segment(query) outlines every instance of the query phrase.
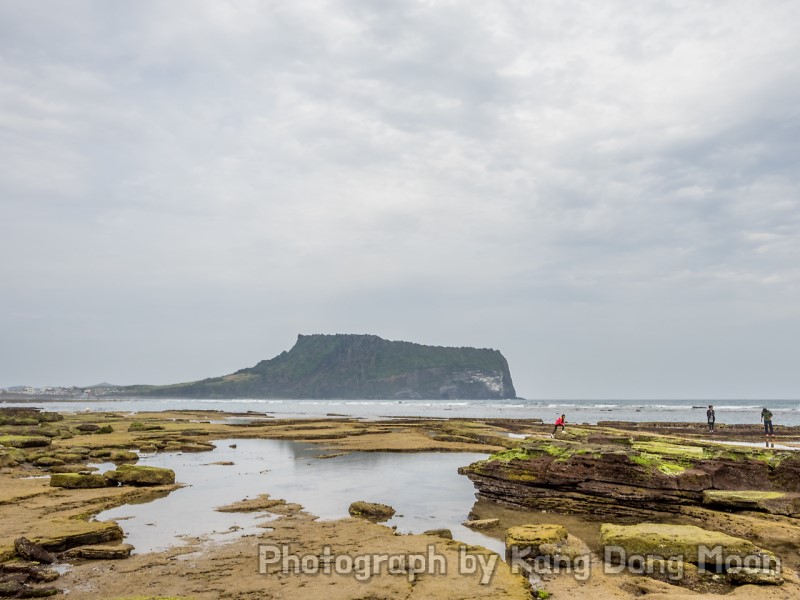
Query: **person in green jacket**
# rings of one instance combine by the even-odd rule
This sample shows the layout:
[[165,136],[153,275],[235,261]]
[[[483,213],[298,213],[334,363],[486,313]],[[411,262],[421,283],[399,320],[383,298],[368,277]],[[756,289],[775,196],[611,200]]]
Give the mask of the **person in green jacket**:
[[772,420],[773,414],[766,407],[762,409],[761,418],[763,422],[765,431],[765,435],[767,438],[772,437],[774,438],[774,434]]

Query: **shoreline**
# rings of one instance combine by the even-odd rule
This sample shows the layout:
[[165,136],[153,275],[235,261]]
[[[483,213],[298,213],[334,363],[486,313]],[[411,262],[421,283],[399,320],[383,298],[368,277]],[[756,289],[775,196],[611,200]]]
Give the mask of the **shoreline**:
[[[55,401],[51,398],[12,401],[0,398],[0,407],[39,407],[51,412],[160,412],[180,410],[215,410],[231,414],[250,412],[278,419],[323,419],[333,416],[370,421],[411,418],[434,419],[464,419],[479,420],[494,418],[525,421],[537,418],[552,424],[558,415],[566,412],[568,425],[595,425],[613,422],[656,422],[660,423],[689,422],[705,426],[705,408],[695,408],[693,401],[663,400],[658,402],[630,401],[569,401],[495,400],[489,401],[467,400],[389,400],[313,399],[288,400],[282,399],[177,399],[117,398],[113,399],[95,398],[78,400],[71,398]],[[717,427],[735,427],[750,426],[755,430],[759,429],[762,402],[773,409],[775,430],[800,427],[800,401],[737,401],[716,401]]]
[[[160,553],[135,555],[122,561],[101,561],[107,568],[96,570],[97,561],[79,561],[54,584],[68,587],[71,597],[78,599],[124,597],[127,590],[139,589],[148,594],[178,594],[193,598],[219,597],[219,592],[201,592],[215,581],[226,581],[224,588],[233,598],[245,598],[256,590],[297,598],[324,595],[334,598],[358,598],[370,593],[382,597],[447,598],[451,597],[530,598],[526,580],[501,566],[491,584],[485,585],[451,569],[446,576],[426,576],[412,585],[401,577],[385,574],[357,583],[351,574],[324,578],[308,574],[253,575],[257,543],[293,540],[299,551],[322,552],[322,540],[331,539],[343,555],[412,552],[432,545],[456,566],[460,544],[429,535],[398,535],[386,526],[351,518],[320,522],[297,506],[265,524],[264,534],[222,545],[205,545],[197,539],[187,548],[176,548]],[[54,438],[48,451],[74,448],[127,450],[163,444],[162,452],[193,452],[217,439],[264,439],[301,441],[317,445],[324,456],[355,452],[493,452],[517,446],[524,439],[510,436],[528,435],[532,439],[545,439],[552,426],[538,422],[503,419],[449,419],[395,418],[383,421],[363,421],[351,418],[295,419],[253,418],[254,414],[191,410],[150,413],[68,413],[55,424],[64,429],[87,424],[112,427],[108,434],[86,433],[64,439]],[[169,493],[177,486],[150,488],[101,488],[93,490],[64,490],[49,487],[45,479],[22,479],[34,474],[47,475],[43,468],[26,463],[0,468],[0,557],[21,534],[38,540],[74,534],[81,522],[90,528],[98,527],[86,519],[108,508]],[[640,581],[633,576],[610,577],[598,572],[587,582],[559,575],[544,585],[561,595],[579,593],[587,597],[635,598],[631,581]],[[473,508],[471,518],[501,518],[503,526],[520,524],[516,521],[567,521],[591,541],[593,528],[571,517],[511,510],[480,500]],[[662,424],[628,423],[635,432],[700,441],[708,433],[693,423],[679,432]],[[648,598],[682,598],[688,591],[671,586],[648,592]],[[756,597],[779,598],[779,588],[759,591]],[[234,423],[214,420],[222,414],[243,419]],[[584,431],[607,432],[606,426],[583,426]],[[734,428],[743,438],[757,433]],[[158,590],[147,587],[156,573]],[[502,536],[501,528],[490,529],[492,536]],[[744,588],[736,588],[730,597],[738,598]],[[132,424],[160,429],[130,429]],[[662,582],[639,583],[651,588]],[[456,588],[463,596],[447,595]],[[625,431],[625,424],[617,424],[616,430]],[[28,449],[30,455],[44,450]]]

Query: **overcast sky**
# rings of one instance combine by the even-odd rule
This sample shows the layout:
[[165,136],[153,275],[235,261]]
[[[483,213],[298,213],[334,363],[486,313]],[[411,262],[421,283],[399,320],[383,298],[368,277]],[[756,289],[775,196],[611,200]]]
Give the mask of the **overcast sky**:
[[364,333],[434,345],[494,347],[507,356],[518,394],[530,398],[799,398],[800,383],[800,3],[793,1],[422,1],[74,1],[0,0],[0,385],[171,383],[227,373],[290,349],[299,333]]

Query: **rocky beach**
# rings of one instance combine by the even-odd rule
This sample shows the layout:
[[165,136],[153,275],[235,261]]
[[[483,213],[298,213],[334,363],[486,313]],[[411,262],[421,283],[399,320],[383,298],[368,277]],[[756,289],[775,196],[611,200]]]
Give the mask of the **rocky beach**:
[[[797,570],[800,562],[800,465],[797,428],[782,428],[769,448],[755,426],[721,425],[712,439],[696,424],[609,422],[571,427],[551,439],[551,427],[536,420],[402,418],[366,422],[351,418],[275,419],[260,413],[225,414],[214,411],[180,411],[145,413],[89,412],[62,414],[29,408],[1,408],[0,419],[0,597],[38,597],[63,594],[71,598],[342,598],[685,598],[800,598]],[[487,458],[465,460],[459,471],[474,483],[478,500],[463,508],[465,525],[506,550],[503,557],[479,544],[467,543],[432,519],[426,531],[408,533],[384,522],[403,506],[371,508],[359,503],[339,519],[320,519],[292,500],[290,487],[278,498],[265,479],[263,489],[216,508],[219,512],[252,515],[257,527],[222,543],[197,535],[164,550],[141,553],[125,541],[133,521],[93,520],[110,508],[160,500],[187,485],[182,470],[150,465],[147,458],[202,454],[211,457],[200,469],[235,469],[234,461],[214,460],[217,444],[254,439],[300,442],[318,449],[301,484],[313,487],[313,464],[357,453],[478,453]],[[369,501],[368,482],[355,482],[351,502]],[[276,461],[266,454],[262,459],[266,470]],[[235,497],[237,479],[231,474],[229,487]]]

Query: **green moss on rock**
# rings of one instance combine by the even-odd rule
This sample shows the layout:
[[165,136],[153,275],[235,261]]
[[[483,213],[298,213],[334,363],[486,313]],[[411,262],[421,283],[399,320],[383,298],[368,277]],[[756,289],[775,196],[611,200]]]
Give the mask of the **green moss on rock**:
[[115,463],[126,462],[135,462],[139,460],[139,456],[136,453],[124,450],[116,450],[111,452],[109,459],[110,461]]
[[34,462],[35,465],[41,467],[45,467],[60,466],[65,464],[64,460],[51,456],[44,456],[37,458]]
[[566,460],[572,456],[581,452],[581,450],[573,446],[558,444],[550,444],[547,443],[539,445],[539,449],[549,455],[554,457],[558,460]]
[[180,446],[180,451],[186,453],[195,453],[211,451],[215,449],[214,445],[209,443],[187,442],[182,442]]
[[708,501],[717,502],[731,501],[738,502],[757,502],[765,500],[770,500],[787,497],[785,492],[744,490],[738,491],[713,490],[707,490],[703,492],[704,503]]
[[515,460],[529,460],[544,456],[550,456],[554,457],[558,460],[565,460],[576,454],[590,454],[594,452],[590,449],[582,448],[577,443],[573,442],[555,441],[549,440],[538,442],[528,442],[524,445],[498,452],[490,456],[486,461],[492,461],[509,462]]
[[80,464],[67,464],[69,465],[55,466],[50,468],[50,473],[90,473],[99,470],[95,467],[90,467],[86,465]]
[[142,486],[171,485],[175,483],[175,474],[173,470],[157,467],[125,465],[121,465],[115,470],[106,472],[103,476],[111,481],[125,485]]
[[630,460],[634,463],[652,470],[660,472],[667,475],[678,475],[684,472],[688,468],[687,464],[683,464],[670,460],[665,460],[662,455],[643,451],[640,451],[629,454]]
[[83,462],[84,458],[82,455],[75,453],[58,453],[54,456],[61,460],[65,463],[74,463]]
[[13,467],[25,462],[25,454],[19,450],[12,448],[0,448],[0,468],[7,467]]
[[351,504],[349,508],[349,514],[352,516],[357,516],[380,522],[389,519],[395,514],[395,510],[390,506],[383,504],[360,501],[356,501]]
[[77,446],[68,447],[64,448],[64,452],[72,454],[83,455],[88,455],[91,453],[91,449],[87,447]]
[[560,525],[552,524],[530,524],[509,528],[506,533],[505,543],[507,550],[515,546],[521,548],[533,547],[537,548],[543,544],[554,544],[565,541],[567,537],[567,532],[566,528]]
[[531,454],[529,453],[528,449],[520,447],[504,450],[491,455],[486,461],[480,461],[483,462],[493,461],[508,462],[515,460],[527,460],[531,458]]
[[619,547],[625,550],[628,556],[635,555],[660,557],[668,559],[674,557],[683,557],[683,561],[696,564],[700,561],[701,548],[713,549],[719,547],[722,557],[745,557],[766,554],[774,561],[774,557],[771,553],[763,551],[748,540],[690,525],[682,525],[646,523],[636,525],[602,524],[601,529],[601,542],[606,547]]
[[128,429],[129,432],[146,431],[162,431],[165,429],[164,426],[152,423],[146,423],[139,421],[135,421],[131,423]]
[[637,441],[632,444],[633,449],[652,454],[670,456],[691,459],[701,459],[704,455],[704,449],[699,446],[691,446],[675,444],[658,441]]
[[9,435],[0,436],[0,446],[3,446],[15,448],[22,448],[45,447],[51,445],[51,440],[49,437],[41,436],[31,436]]
[[794,493],[774,491],[746,490],[739,491],[705,490],[703,494],[703,504],[709,506],[730,510],[753,510],[788,516],[800,516],[800,493]]
[[679,464],[671,462],[664,461],[657,467],[659,471],[665,474],[670,475],[677,475],[683,473],[687,468],[686,466]]
[[450,529],[434,529],[423,532],[424,535],[429,535],[445,539],[453,540],[453,536]]
[[108,486],[108,481],[102,475],[96,474],[64,473],[52,473],[50,481],[50,486],[71,489],[77,489],[100,488]]

